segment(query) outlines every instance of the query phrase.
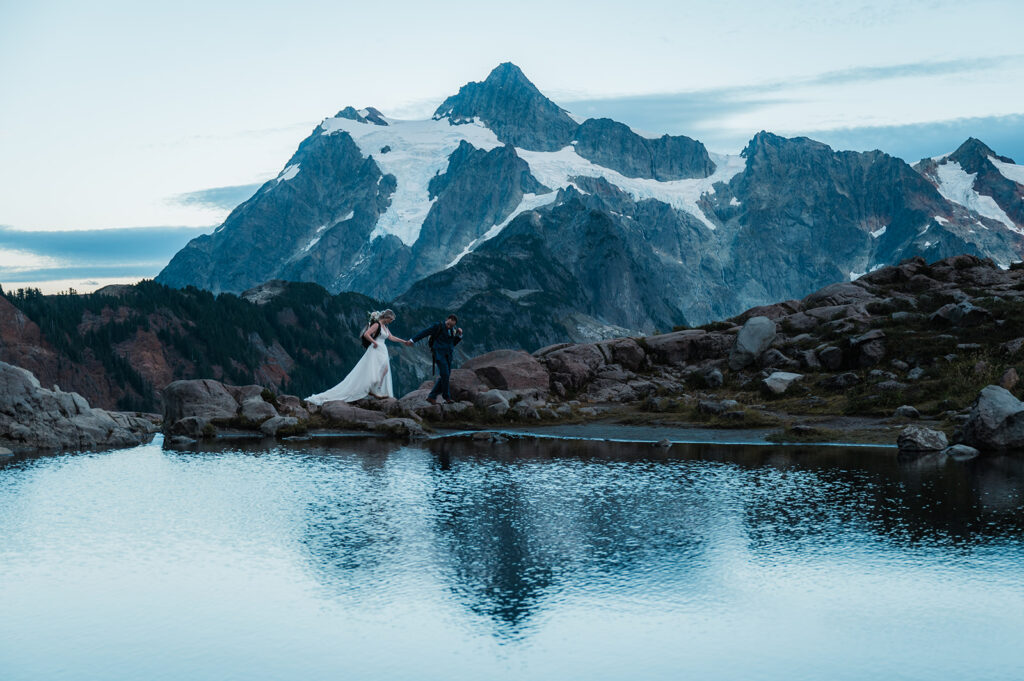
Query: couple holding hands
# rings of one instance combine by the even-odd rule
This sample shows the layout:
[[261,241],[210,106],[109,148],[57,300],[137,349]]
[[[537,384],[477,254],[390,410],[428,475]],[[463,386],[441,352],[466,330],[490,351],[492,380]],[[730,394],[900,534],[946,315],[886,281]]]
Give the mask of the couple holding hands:
[[425,329],[407,341],[391,334],[388,327],[397,317],[391,309],[382,311],[370,313],[368,324],[360,336],[365,352],[360,360],[340,383],[324,392],[308,397],[306,401],[318,404],[337,400],[353,402],[368,396],[379,398],[394,398],[389,355],[386,345],[387,340],[410,346],[427,337],[433,356],[433,361],[440,375],[427,400],[436,405],[440,399],[447,403],[452,402],[449,384],[455,345],[462,341],[463,331],[457,327],[458,320],[455,314],[449,315],[446,319]]

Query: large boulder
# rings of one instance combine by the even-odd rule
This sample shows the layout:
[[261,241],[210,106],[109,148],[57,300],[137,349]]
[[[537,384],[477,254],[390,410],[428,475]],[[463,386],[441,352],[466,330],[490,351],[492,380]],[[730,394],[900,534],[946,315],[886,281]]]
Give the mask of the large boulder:
[[367,428],[384,421],[388,417],[382,412],[359,408],[343,401],[327,401],[321,407],[320,413],[333,425],[343,427]]
[[267,420],[278,416],[278,413],[274,407],[259,396],[255,396],[245,400],[241,405],[239,413],[246,420],[256,424],[260,424]]
[[946,449],[948,442],[946,436],[943,432],[919,426],[908,426],[900,432],[897,442],[900,452],[917,452],[940,451]]
[[734,340],[732,336],[720,333],[713,333],[698,329],[688,329],[671,333],[645,337],[643,342],[651,359],[658,364],[673,365],[723,357],[728,353]]
[[610,363],[618,364],[625,369],[635,371],[643,367],[646,361],[646,354],[643,348],[637,341],[631,338],[618,338],[598,343],[597,347],[603,352]]
[[43,389],[34,375],[26,370],[0,361],[0,446],[15,449],[62,449],[133,446],[149,440],[156,429],[151,420],[129,414],[119,414],[92,408],[84,398],[75,393]]
[[239,406],[232,394],[220,382],[210,379],[176,380],[163,389],[164,407],[164,420],[165,428],[169,428],[175,422],[185,417],[196,416],[209,421],[216,419],[229,419],[235,416]]
[[1024,404],[1004,388],[992,384],[982,389],[961,431],[960,442],[984,451],[1024,450]]
[[866,302],[876,297],[860,285],[850,282],[840,282],[825,287],[805,297],[802,302],[803,307],[808,310],[820,307],[845,305]]
[[473,358],[464,363],[462,368],[473,371],[488,387],[506,390],[534,389],[547,391],[550,386],[550,375],[541,362],[528,353],[517,350],[497,350]]
[[600,350],[594,344],[580,344],[566,347],[549,353],[542,357],[551,375],[551,379],[571,389],[579,389],[591,381],[595,376],[598,369],[605,365],[606,361]]
[[796,382],[802,379],[803,375],[795,373],[776,371],[763,380],[763,386],[766,391],[773,395],[782,395]]
[[776,323],[765,316],[749,318],[740,331],[729,357],[729,366],[733,371],[742,369],[755,362],[776,338]]

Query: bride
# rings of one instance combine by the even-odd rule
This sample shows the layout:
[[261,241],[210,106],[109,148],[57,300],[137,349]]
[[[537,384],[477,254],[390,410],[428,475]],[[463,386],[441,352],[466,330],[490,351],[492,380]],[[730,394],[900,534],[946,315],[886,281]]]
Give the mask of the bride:
[[329,401],[355,402],[369,395],[376,398],[394,398],[389,357],[385,342],[389,340],[412,346],[411,340],[403,340],[391,334],[387,326],[396,319],[395,314],[392,310],[388,309],[381,312],[370,312],[369,322],[362,334],[361,339],[366,351],[360,360],[340,383],[326,391],[306,398],[307,403],[322,404]]

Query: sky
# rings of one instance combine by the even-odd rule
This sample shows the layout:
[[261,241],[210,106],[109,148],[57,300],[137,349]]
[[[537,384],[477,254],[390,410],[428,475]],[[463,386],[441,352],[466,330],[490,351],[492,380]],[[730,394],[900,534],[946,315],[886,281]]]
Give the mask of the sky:
[[[124,267],[151,277],[188,238],[214,227],[262,182],[278,174],[300,141],[324,118],[347,106],[375,106],[393,118],[423,118],[465,82],[483,79],[497,63],[513,60],[546,95],[576,115],[613,117],[643,132],[683,134],[702,140],[712,151],[735,152],[758,130],[813,137],[839,148],[884,150],[911,161],[951,151],[969,136],[979,137],[1002,154],[1024,162],[1024,3],[1017,0],[792,1],[769,3],[748,0],[589,2],[335,2],[69,2],[0,0],[0,283],[73,277],[96,280],[126,276]],[[59,253],[43,231],[80,230],[79,250]],[[135,244],[152,235],[152,249],[140,255]]]

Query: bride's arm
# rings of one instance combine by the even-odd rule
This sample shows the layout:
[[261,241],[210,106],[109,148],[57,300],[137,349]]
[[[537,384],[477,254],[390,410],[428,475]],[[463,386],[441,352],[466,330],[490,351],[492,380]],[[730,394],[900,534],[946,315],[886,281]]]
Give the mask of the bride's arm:
[[412,341],[402,339],[392,334],[388,336],[388,340],[392,340],[396,342],[400,343],[404,345],[408,345],[412,343]]
[[371,324],[364,333],[363,336],[365,338],[371,343],[374,348],[378,347],[378,344],[376,340],[372,335],[380,324],[376,322]]

